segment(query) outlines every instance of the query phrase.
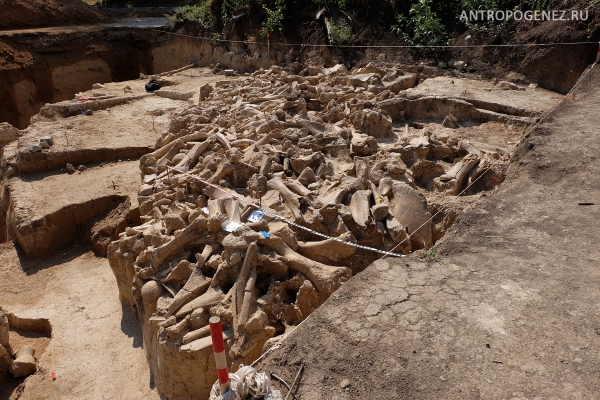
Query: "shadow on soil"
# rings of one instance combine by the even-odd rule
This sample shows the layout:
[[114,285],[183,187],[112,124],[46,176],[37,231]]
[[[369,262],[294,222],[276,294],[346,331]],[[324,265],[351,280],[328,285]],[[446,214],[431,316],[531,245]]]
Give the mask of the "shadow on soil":
[[48,257],[37,259],[28,259],[22,249],[17,245],[15,245],[16,250],[22,270],[29,276],[35,274],[40,271],[62,264],[70,262],[79,257],[90,250],[90,246],[77,244],[64,248],[53,255]]
[[133,347],[138,348],[142,347],[143,343],[143,335],[141,326],[138,317],[137,311],[131,306],[127,304],[122,304],[122,308],[121,329],[128,337],[133,338]]

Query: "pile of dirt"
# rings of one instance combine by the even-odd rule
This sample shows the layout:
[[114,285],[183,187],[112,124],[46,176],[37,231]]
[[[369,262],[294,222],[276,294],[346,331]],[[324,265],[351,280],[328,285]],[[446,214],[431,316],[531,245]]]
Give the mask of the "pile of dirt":
[[79,0],[0,0],[0,30],[23,28],[28,28],[67,25],[92,23],[103,22],[106,18],[98,10],[85,4]]

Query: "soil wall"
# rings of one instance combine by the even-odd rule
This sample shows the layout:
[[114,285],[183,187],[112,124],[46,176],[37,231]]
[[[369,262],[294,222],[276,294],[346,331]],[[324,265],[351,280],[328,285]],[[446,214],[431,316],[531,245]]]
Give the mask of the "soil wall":
[[[92,84],[137,79],[141,73],[149,75],[179,68],[188,64],[203,66],[219,64],[224,68],[251,71],[273,65],[299,62],[298,67],[305,64],[330,66],[340,62],[353,65],[364,64],[372,60],[388,63],[403,64],[421,60],[427,65],[437,65],[442,61],[452,66],[455,60],[464,60],[467,64],[467,70],[488,78],[510,79],[519,82],[532,81],[542,87],[564,93],[572,86],[581,72],[595,57],[595,46],[587,44],[544,48],[522,48],[457,49],[443,53],[425,56],[405,49],[346,49],[276,44],[287,40],[279,37],[269,49],[260,37],[257,43],[215,42],[211,41],[144,28],[96,28],[83,31],[76,30],[39,33],[23,32],[0,37],[0,80],[5,84],[0,87],[0,122],[8,122],[21,129],[27,127],[30,119],[44,104],[71,99],[78,92],[88,90]],[[229,40],[249,40],[246,36],[234,30]],[[579,40],[579,36],[558,39],[566,41]]]

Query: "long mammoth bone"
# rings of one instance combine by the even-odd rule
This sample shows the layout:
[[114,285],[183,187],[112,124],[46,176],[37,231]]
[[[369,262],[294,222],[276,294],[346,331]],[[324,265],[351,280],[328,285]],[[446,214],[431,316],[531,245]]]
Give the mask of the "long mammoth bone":
[[299,254],[286,244],[283,239],[272,235],[270,239],[260,239],[259,244],[267,246],[284,257],[288,262],[290,268],[304,274],[324,296],[328,296],[340,287],[346,281],[351,277],[351,269],[344,267],[338,267],[326,265],[312,260]]
[[[351,256],[355,253],[357,247],[354,247],[349,244],[340,243],[339,241],[331,239],[327,239],[322,241],[300,242],[298,244],[298,249],[301,254],[308,257],[316,257],[325,258],[336,262]],[[356,243],[356,240],[351,232],[347,232],[339,238],[349,243]]]

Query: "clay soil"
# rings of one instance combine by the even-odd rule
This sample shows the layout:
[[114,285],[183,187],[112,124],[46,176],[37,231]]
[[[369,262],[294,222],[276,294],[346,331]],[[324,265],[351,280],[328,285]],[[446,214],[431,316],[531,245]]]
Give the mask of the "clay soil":
[[[54,334],[50,345],[47,338],[37,348],[36,356],[39,360],[39,372],[27,380],[27,385],[18,386],[24,380],[14,378],[5,383],[0,391],[0,399],[71,399],[82,398],[157,399],[158,395],[150,386],[150,377],[143,350],[141,332],[136,313],[132,308],[123,307],[119,300],[115,279],[106,259],[97,257],[83,247],[73,247],[66,249],[47,259],[34,261],[26,260],[15,248],[11,242],[0,245],[0,304],[22,318],[49,318]],[[13,345],[17,346],[25,340],[16,332],[11,332],[10,340],[17,339]],[[56,373],[57,379],[52,382],[51,371]]]
[[22,28],[66,25],[98,23],[106,19],[100,12],[78,0],[0,0],[0,30]]

